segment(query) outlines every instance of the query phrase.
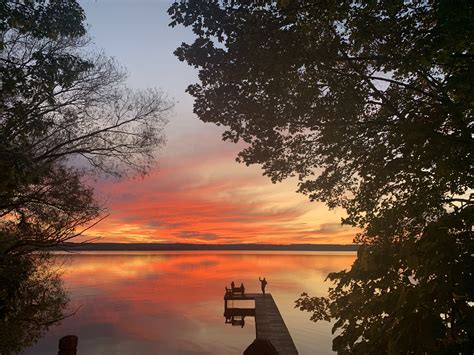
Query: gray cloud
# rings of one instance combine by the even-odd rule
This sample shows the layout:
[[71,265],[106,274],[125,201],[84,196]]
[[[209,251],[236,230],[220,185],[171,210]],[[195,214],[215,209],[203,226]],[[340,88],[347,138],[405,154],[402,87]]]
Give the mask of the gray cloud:
[[190,239],[194,238],[209,241],[219,239],[218,235],[217,235],[213,233],[201,233],[194,231],[181,231],[175,236],[182,239]]
[[309,231],[309,233],[316,233],[327,234],[338,233],[344,231],[350,230],[352,228],[351,227],[343,225],[340,223],[324,223],[322,224],[321,224],[319,229],[317,229]]

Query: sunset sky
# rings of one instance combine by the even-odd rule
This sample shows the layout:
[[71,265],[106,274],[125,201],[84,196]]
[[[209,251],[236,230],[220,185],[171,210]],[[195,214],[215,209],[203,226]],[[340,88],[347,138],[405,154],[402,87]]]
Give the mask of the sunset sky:
[[322,203],[310,203],[306,196],[295,193],[297,181],[287,181],[277,185],[271,183],[258,166],[249,167],[235,162],[236,155],[243,146],[221,141],[222,128],[201,122],[192,112],[192,97],[185,92],[187,85],[197,81],[197,71],[178,60],[172,53],[182,42],[192,42],[193,36],[192,31],[179,27],[173,29],[167,26],[170,21],[166,12],[170,2],[146,0],[137,1],[127,0],[80,1],[86,12],[90,35],[97,47],[126,67],[129,73],[128,84],[134,88],[159,87],[176,103],[166,130],[167,146],[159,152],[156,166],[147,177],[119,182],[102,182],[97,185],[99,197],[108,206],[110,216],[89,232],[88,236],[102,236],[101,242],[163,242],[210,243],[350,243],[356,231],[340,225],[342,210],[329,211]]

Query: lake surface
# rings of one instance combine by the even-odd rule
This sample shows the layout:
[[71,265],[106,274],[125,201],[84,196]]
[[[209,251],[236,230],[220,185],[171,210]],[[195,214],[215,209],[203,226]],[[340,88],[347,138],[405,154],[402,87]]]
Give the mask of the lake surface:
[[63,279],[71,297],[70,310],[80,307],[76,315],[63,321],[61,325],[54,327],[33,347],[26,350],[24,354],[56,354],[59,337],[73,333],[79,337],[78,355],[146,354],[241,354],[255,338],[255,326],[253,317],[247,317],[243,328],[226,324],[223,315],[225,286],[234,280],[237,285],[243,282],[247,292],[260,292],[259,276],[268,278],[267,292],[272,294],[300,354],[331,354],[331,325],[326,322],[313,323],[309,320],[310,314],[294,308],[294,302],[303,291],[315,296],[324,296],[330,283],[323,281],[328,273],[349,268],[356,256],[353,252],[198,252],[86,252],[79,254],[58,255],[64,262]]

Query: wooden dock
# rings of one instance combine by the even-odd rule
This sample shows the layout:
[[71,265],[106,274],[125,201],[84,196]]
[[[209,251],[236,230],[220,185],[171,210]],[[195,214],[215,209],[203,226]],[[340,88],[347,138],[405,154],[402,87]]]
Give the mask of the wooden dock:
[[[233,295],[228,293],[224,296],[225,306],[225,314],[230,314],[234,313],[233,308],[227,308],[227,301],[234,300],[255,300],[255,310],[256,338],[269,340],[278,352],[280,355],[297,355],[298,353],[295,345],[273,298],[271,294],[250,293],[242,295]],[[250,315],[247,310],[243,312],[246,315]],[[238,310],[245,310],[243,309],[235,309]]]

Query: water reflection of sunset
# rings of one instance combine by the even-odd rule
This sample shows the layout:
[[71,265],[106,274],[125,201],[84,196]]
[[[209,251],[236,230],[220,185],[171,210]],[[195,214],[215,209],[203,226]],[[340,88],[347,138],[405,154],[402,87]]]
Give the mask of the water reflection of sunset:
[[[293,308],[293,302],[303,290],[315,295],[323,295],[329,285],[322,283],[328,272],[340,270],[350,266],[355,257],[353,253],[289,253],[284,255],[268,252],[242,253],[228,252],[207,253],[203,252],[171,253],[87,253],[79,255],[65,255],[64,277],[66,288],[70,290],[72,297],[71,308],[82,305],[77,315],[64,321],[61,327],[52,329],[46,338],[38,345],[39,350],[56,343],[57,339],[66,333],[73,333],[79,336],[82,353],[101,354],[124,354],[134,352],[168,354],[205,353],[210,354],[241,353],[255,337],[253,320],[249,320],[244,328],[224,327],[223,302],[224,287],[232,281],[245,283],[247,292],[259,292],[258,276],[265,276],[269,282],[268,289],[273,295],[301,353],[313,346],[314,339],[308,338],[307,329],[330,338],[330,332],[327,324],[315,324],[308,321],[308,315]],[[326,346],[330,349],[329,339]],[[54,348],[45,352],[54,352]]]

